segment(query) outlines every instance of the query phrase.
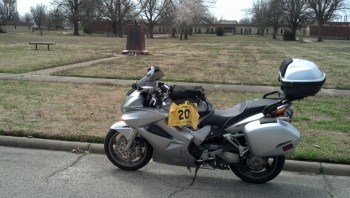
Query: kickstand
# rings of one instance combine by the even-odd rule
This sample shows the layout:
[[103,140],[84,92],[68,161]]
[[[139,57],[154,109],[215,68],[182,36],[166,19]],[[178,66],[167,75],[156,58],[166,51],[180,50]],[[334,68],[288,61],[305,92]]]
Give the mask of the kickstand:
[[192,186],[196,178],[198,170],[199,170],[200,166],[200,164],[196,164],[195,173],[195,174],[190,185],[188,186]]

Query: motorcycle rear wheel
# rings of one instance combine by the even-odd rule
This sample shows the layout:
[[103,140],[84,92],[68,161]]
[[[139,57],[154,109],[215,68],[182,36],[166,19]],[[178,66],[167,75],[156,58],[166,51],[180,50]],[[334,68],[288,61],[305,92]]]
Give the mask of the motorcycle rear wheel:
[[252,157],[248,159],[243,163],[230,165],[231,169],[235,175],[244,181],[251,183],[254,183],[259,184],[267,182],[273,179],[277,176],[279,175],[283,168],[285,163],[285,156],[274,156],[272,157],[266,157],[262,158],[258,157]]
[[113,164],[121,169],[126,170],[133,171],[141,168],[145,166],[150,160],[152,158],[153,150],[151,146],[144,138],[140,137],[136,137],[130,148],[128,150],[124,150],[124,149],[128,142],[125,136],[115,130],[111,129],[106,136],[104,143],[104,149],[106,154],[108,158]]

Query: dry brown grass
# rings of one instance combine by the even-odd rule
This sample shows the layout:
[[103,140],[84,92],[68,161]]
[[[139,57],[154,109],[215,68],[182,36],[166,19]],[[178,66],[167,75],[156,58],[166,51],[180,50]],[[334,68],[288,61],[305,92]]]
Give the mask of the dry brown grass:
[[345,49],[350,41],[332,41],[328,40],[322,43],[310,43],[286,42],[279,40],[273,40],[269,37],[251,36],[231,36],[219,37],[212,35],[197,35],[190,37],[189,41],[180,41],[176,39],[169,38],[165,39],[146,39],[146,48],[151,52],[151,56],[129,56],[116,60],[97,64],[88,68],[79,69],[58,73],[58,75],[86,76],[93,77],[137,79],[140,79],[149,65],[157,65],[161,67],[167,75],[164,80],[173,81],[239,84],[258,85],[279,85],[277,80],[279,65],[285,57],[302,58],[314,61],[327,73],[327,81],[324,87],[349,89],[350,67],[348,63],[350,55],[350,51]]
[[[0,41],[0,72],[9,73],[21,73],[48,68],[75,63],[87,61],[101,58],[111,56],[113,51],[121,50],[120,46],[116,46],[110,41],[116,39],[98,36],[91,37],[87,36],[75,36],[50,33],[51,34],[44,34],[42,38],[34,33],[30,34],[1,34]],[[56,45],[51,46],[49,51],[47,50],[47,46],[38,46],[38,50],[35,50],[35,46],[27,44],[32,41],[50,41],[56,43]]]
[[120,114],[120,110],[119,106],[124,99],[126,88],[120,87],[85,85],[63,84],[9,81],[11,82],[0,82],[1,89],[0,98],[2,102],[0,106],[0,129],[6,131],[19,132],[28,135],[38,134],[42,137],[52,138],[53,137],[62,138],[66,137],[93,136],[103,137],[108,130],[109,126],[116,120]]
[[[302,58],[314,61],[327,73],[327,81],[324,87],[333,88],[350,89],[350,67],[348,63],[350,55],[349,41],[335,41],[327,40],[322,43],[311,43],[285,42],[281,40],[273,40],[268,36],[263,37],[257,36],[230,36],[218,37],[214,35],[193,35],[189,40],[181,41],[177,38],[146,39],[146,48],[151,52],[151,56],[132,56],[98,64],[88,68],[72,70],[57,74],[60,75],[87,76],[109,78],[139,79],[149,65],[159,65],[167,75],[165,80],[174,81],[181,81],[215,83],[243,84],[254,85],[278,85],[277,78],[278,68],[283,59],[287,57]],[[114,38],[103,35],[83,36],[75,36],[50,33],[44,34],[43,38],[35,34],[2,34],[0,41],[0,72],[20,73],[95,59],[112,55],[112,52],[120,53],[125,47],[127,38]],[[48,52],[44,46],[37,51],[33,47],[27,44],[31,41],[43,41],[43,40],[58,43]]]

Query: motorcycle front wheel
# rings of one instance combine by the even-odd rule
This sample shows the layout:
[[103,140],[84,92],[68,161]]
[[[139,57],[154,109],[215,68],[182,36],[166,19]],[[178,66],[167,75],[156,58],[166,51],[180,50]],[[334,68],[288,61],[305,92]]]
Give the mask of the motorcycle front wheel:
[[110,130],[106,136],[104,143],[104,149],[106,154],[108,158],[113,164],[121,169],[125,170],[129,170],[131,171],[139,169],[145,166],[150,160],[153,154],[153,150],[151,146],[144,138],[140,137],[136,137],[134,141],[128,150],[124,150],[128,142],[125,136],[115,130]]
[[255,184],[263,183],[267,182],[275,178],[280,173],[284,166],[285,160],[285,156],[262,157],[260,157],[252,156],[243,162],[239,164],[234,164],[230,165],[230,167],[234,174],[238,177],[244,181],[251,183],[257,183]]

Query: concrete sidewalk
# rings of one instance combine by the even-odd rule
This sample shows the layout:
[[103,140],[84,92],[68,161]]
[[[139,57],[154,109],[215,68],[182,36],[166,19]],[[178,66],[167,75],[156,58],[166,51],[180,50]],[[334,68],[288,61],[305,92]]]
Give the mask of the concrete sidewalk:
[[[41,139],[20,137],[0,136],[0,146],[4,146],[15,147],[36,149],[51,150],[65,151],[72,152],[82,152],[100,154],[104,154],[104,149],[103,144],[88,143],[78,142],[74,142],[51,140]],[[298,161],[290,160],[286,160],[284,171],[300,172],[304,172],[309,173],[330,175],[345,176],[350,176],[350,165],[332,164],[328,163],[312,162]]]
[[[112,85],[129,86],[136,81],[134,80],[124,80],[112,79],[90,78],[75,77],[57,76],[44,75],[32,74],[14,74],[0,73],[0,80],[23,80],[28,81],[51,82],[69,83],[84,84]],[[274,91],[280,91],[280,87],[264,86],[238,85],[216,84],[189,83],[180,82],[165,82],[172,85],[176,84],[181,85],[203,86],[204,89],[209,91],[214,90],[219,90],[235,92],[247,92],[264,93],[268,93]],[[325,89],[323,89],[316,95],[329,96],[350,96],[350,90]]]

